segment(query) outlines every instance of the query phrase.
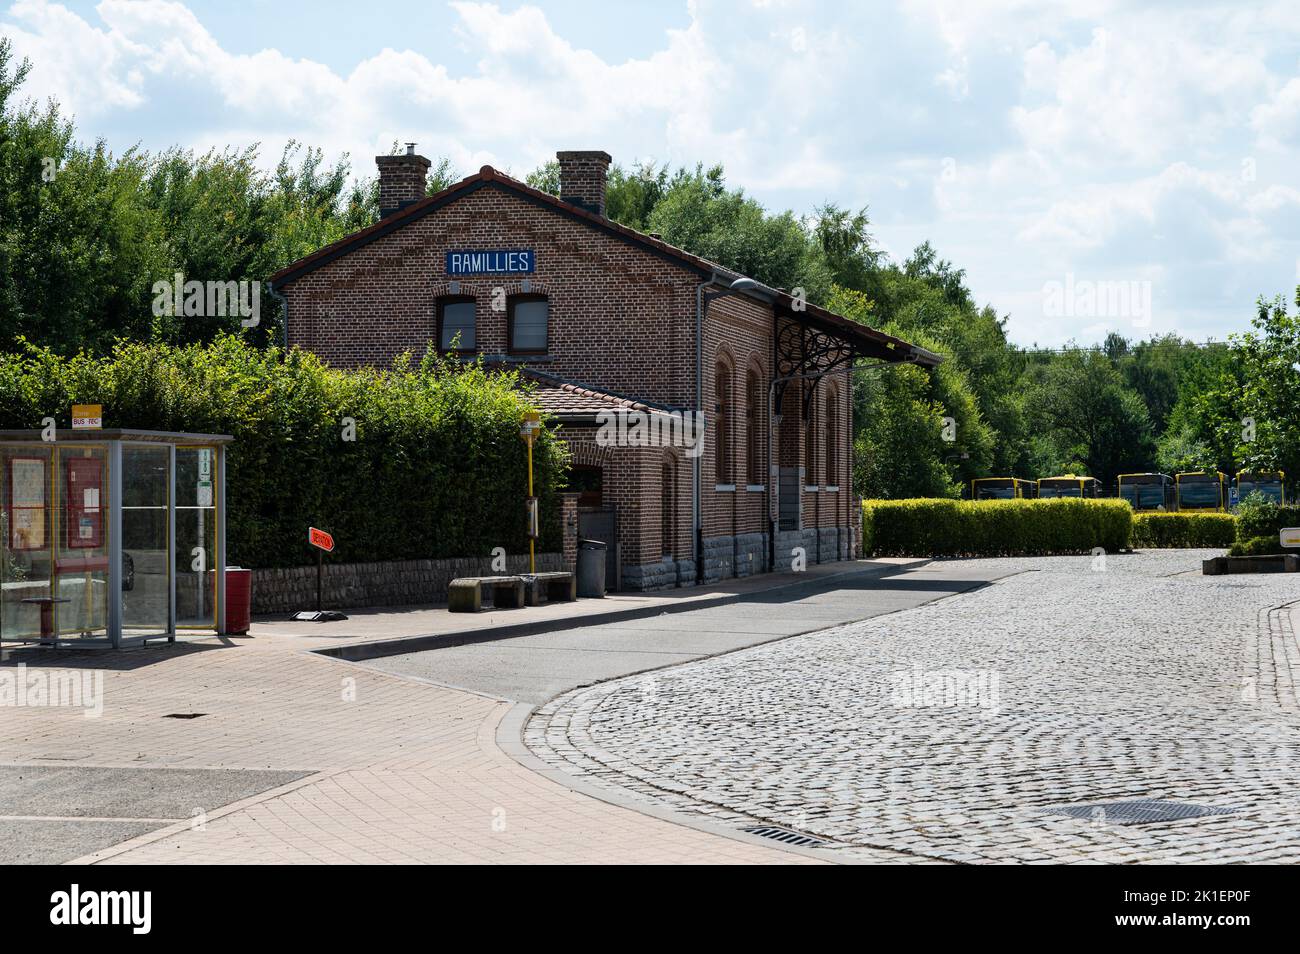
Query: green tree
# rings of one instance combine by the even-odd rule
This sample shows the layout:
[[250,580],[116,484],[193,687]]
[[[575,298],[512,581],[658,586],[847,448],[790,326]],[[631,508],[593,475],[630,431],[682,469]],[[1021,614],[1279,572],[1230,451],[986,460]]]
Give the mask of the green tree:
[[1138,394],[1130,389],[1105,353],[1100,350],[1071,349],[1046,366],[1031,396],[1031,425],[1040,428],[1065,455],[1084,464],[1089,475],[1097,477],[1108,492],[1113,486],[1119,473],[1146,470],[1154,448],[1149,415]]

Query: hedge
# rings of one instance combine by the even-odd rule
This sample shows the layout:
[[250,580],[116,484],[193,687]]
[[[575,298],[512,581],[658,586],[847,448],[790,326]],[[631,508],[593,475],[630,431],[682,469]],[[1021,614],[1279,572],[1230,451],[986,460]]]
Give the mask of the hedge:
[[1236,521],[1230,513],[1174,513],[1137,513],[1133,518],[1132,544],[1133,548],[1184,548],[1227,547],[1234,541]]
[[[527,549],[524,497],[527,485],[526,449],[518,430],[528,402],[513,373],[491,373],[478,366],[452,368],[431,353],[418,362],[405,356],[391,370],[347,372],[331,369],[308,351],[254,348],[231,336],[204,346],[120,343],[107,359],[82,355],[66,358],[32,345],[0,357],[0,428],[37,429],[46,415],[67,428],[72,403],[102,403],[105,427],[232,434],[227,481],[229,561],[248,567],[282,567],[311,562],[305,539],[309,524],[331,530],[338,544],[332,558],[341,562],[489,555],[496,546],[515,554]],[[535,473],[544,519],[542,548],[559,547],[558,493],[568,467],[564,444],[545,428],[535,447]],[[355,420],[355,440],[344,440],[344,417]]]
[[1282,528],[1300,526],[1300,506],[1278,506],[1272,503],[1254,504],[1244,504],[1238,509],[1236,539],[1229,551],[1231,555],[1238,556],[1278,554],[1297,551],[1281,546],[1279,534]]
[[1117,500],[1086,500],[1064,498],[1043,500],[961,501],[944,499],[876,500],[863,502],[864,553],[877,556],[981,557],[1086,553],[1099,547],[1113,553],[1128,547],[1133,514],[1127,503]]

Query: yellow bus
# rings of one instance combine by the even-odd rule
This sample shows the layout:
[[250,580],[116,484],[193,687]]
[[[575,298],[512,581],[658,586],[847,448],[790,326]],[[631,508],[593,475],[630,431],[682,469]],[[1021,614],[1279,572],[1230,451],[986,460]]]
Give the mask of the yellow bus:
[[1094,499],[1100,497],[1100,481],[1093,477],[1068,474],[1060,476],[1038,479],[1037,484],[1037,497],[1042,498],[1059,498],[1064,497]]
[[1176,506],[1174,479],[1169,475],[1158,473],[1119,474],[1117,485],[1117,497],[1126,501],[1138,512],[1161,511],[1173,511]]
[[1239,472],[1236,478],[1236,484],[1238,492],[1238,501],[1244,500],[1250,493],[1260,493],[1269,500],[1282,506],[1285,502],[1284,484],[1285,474],[1280,471],[1273,472],[1261,471],[1259,472]]
[[1226,510],[1227,499],[1227,476],[1221,472],[1212,472],[1201,471],[1180,473],[1175,475],[1177,507],[1180,512],[1222,512]]
[[1036,487],[1034,481],[1010,477],[989,477],[971,480],[970,496],[971,500],[1020,499],[1032,498],[1036,496]]

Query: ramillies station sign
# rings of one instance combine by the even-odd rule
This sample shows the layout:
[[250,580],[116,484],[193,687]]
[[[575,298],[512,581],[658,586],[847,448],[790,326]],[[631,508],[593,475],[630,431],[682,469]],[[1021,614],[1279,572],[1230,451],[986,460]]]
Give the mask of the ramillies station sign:
[[515,250],[466,250],[450,251],[446,253],[446,274],[451,275],[498,274],[532,274],[535,269],[535,251],[531,249],[517,249]]

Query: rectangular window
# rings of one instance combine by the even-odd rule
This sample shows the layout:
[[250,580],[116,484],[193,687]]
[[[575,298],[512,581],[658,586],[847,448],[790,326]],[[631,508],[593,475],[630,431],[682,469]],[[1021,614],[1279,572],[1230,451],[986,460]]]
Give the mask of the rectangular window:
[[467,352],[474,351],[476,347],[475,332],[475,302],[471,300],[444,301],[440,306],[440,322],[439,347],[442,352]]
[[509,349],[512,353],[531,354],[543,354],[547,351],[548,337],[549,301],[544,298],[516,298],[511,301],[509,321]]

